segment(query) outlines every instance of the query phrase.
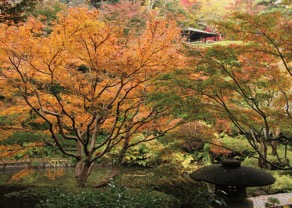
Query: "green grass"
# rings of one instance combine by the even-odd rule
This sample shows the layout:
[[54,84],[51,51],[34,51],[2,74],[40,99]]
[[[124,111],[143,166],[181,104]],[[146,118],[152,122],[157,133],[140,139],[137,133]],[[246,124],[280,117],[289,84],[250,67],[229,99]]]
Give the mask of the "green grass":
[[219,41],[221,42],[216,42],[210,45],[218,45],[225,46],[233,44],[241,45],[243,42],[241,41]]
[[244,42],[240,41],[222,41],[218,42],[210,43],[207,44],[203,43],[199,43],[193,44],[191,45],[202,47],[206,47],[219,46],[217,45],[222,46],[228,46],[232,44],[235,44],[240,45]]

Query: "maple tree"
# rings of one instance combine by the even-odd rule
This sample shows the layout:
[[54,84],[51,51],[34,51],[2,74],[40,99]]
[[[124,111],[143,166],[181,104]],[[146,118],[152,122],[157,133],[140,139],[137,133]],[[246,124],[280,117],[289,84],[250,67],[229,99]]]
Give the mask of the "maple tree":
[[[218,23],[221,25],[220,31],[244,42],[238,45],[232,44],[228,46],[218,46],[199,48],[190,48],[191,63],[193,71],[187,72],[192,75],[191,82],[181,83],[197,96],[201,95],[206,106],[205,110],[214,114],[206,120],[229,119],[238,130],[239,134],[243,134],[258,156],[259,166],[266,169],[270,164],[273,168],[286,169],[291,169],[290,161],[287,158],[287,146],[291,145],[291,126],[292,122],[291,111],[291,44],[291,20],[280,13],[271,13],[259,15],[255,15],[246,13],[234,13],[232,20]],[[285,151],[284,155],[278,155],[276,141],[285,146]],[[276,156],[276,161],[268,159],[268,151],[272,151]]]
[[203,122],[199,120],[198,121],[194,121],[186,123],[180,126],[177,130],[173,132],[171,136],[175,137],[179,144],[181,148],[190,153],[191,152],[198,150],[202,150],[203,149],[205,144],[208,144],[210,147],[209,151],[213,154],[218,155],[224,155],[226,156],[232,152],[229,149],[224,147],[216,135],[215,129],[207,125]]
[[186,149],[187,152],[191,152],[194,150],[198,149],[202,149],[205,143],[212,143],[212,139],[216,136],[214,136],[214,131],[209,127],[207,125],[200,121],[196,121],[194,122],[190,122],[183,125],[177,130],[174,132],[176,138],[181,142],[181,147],[185,149]]
[[[7,107],[6,111],[15,113],[22,112],[25,116],[29,116],[31,109],[37,123],[47,123],[48,129],[44,132],[51,135],[52,140],[51,144],[60,150],[65,155],[76,159],[75,175],[78,186],[84,187],[95,161],[109,152],[117,145],[122,145],[121,158],[128,148],[136,144],[153,140],[174,128],[176,124],[169,123],[171,117],[169,113],[172,103],[167,106],[156,104],[146,97],[149,92],[161,90],[156,85],[154,81],[157,76],[177,66],[179,62],[179,54],[176,42],[180,41],[180,32],[174,21],[164,19],[152,13],[145,26],[145,30],[140,35],[124,36],[123,31],[123,26],[104,21],[98,21],[99,11],[75,7],[61,12],[52,26],[52,32],[48,34],[43,30],[43,24],[36,19],[31,18],[24,24],[20,26],[11,26],[1,23],[0,42],[0,51],[2,55],[0,59],[1,71],[1,80],[5,85],[1,92],[3,96],[16,96],[18,100],[15,106]],[[73,141],[76,145],[74,149],[67,149],[61,145],[63,140]],[[139,133],[143,136],[131,143],[133,137]]]

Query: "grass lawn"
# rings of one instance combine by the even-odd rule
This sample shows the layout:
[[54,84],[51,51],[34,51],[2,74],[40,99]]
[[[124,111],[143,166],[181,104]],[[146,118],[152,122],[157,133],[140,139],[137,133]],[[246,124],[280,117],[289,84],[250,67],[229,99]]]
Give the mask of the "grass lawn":
[[190,44],[194,46],[205,47],[210,47],[219,45],[222,46],[227,46],[232,44],[236,44],[239,45],[243,43],[242,41],[219,41],[221,42],[207,43],[209,44],[202,43],[198,43]]

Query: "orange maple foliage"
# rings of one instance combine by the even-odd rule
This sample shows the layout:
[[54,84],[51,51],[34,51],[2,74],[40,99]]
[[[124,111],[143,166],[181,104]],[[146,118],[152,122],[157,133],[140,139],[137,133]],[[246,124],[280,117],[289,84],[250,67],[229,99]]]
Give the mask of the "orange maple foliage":
[[[147,94],[153,90],[157,90],[153,82],[156,77],[181,64],[178,43],[180,39],[180,31],[174,20],[166,20],[152,12],[141,35],[123,36],[123,25],[117,25],[109,21],[105,22],[99,21],[99,11],[94,9],[80,8],[71,8],[60,13],[57,20],[52,27],[52,32],[48,34],[44,32],[42,23],[35,19],[31,18],[22,26],[9,26],[4,24],[0,25],[0,56],[1,76],[5,82],[5,88],[6,94],[20,96],[24,98],[17,103],[17,109],[9,109],[16,112],[28,111],[27,106],[40,118],[49,125],[49,131],[56,147],[64,154],[77,159],[76,176],[81,180],[79,185],[84,186],[85,181],[94,162],[108,152],[115,146],[125,141],[129,142],[133,135],[142,131],[144,126],[148,126],[150,132],[157,127],[157,119],[166,121],[172,118],[166,114],[168,108],[156,108],[145,103]],[[71,140],[77,142],[75,151],[63,149],[57,134],[61,135],[63,140]],[[162,134],[175,127],[165,124]],[[141,142],[148,141],[154,138],[150,133]]]
[[[33,142],[26,144],[28,145],[22,146],[18,144],[8,145],[0,145],[0,160],[12,158],[17,155],[23,155],[23,158],[28,158],[27,152],[35,148],[42,148],[45,146],[44,142],[43,142],[37,141],[39,142]],[[5,131],[5,133],[7,132],[9,131]]]

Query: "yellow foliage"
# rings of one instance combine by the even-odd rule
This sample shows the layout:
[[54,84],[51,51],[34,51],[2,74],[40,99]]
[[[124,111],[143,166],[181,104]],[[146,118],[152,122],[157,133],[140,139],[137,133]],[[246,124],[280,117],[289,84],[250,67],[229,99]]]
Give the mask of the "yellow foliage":
[[211,19],[215,17],[215,18],[222,17],[228,13],[229,12],[227,8],[230,4],[234,2],[234,0],[201,0],[200,3],[201,8],[200,9],[200,14],[204,16],[205,18],[210,20]]

